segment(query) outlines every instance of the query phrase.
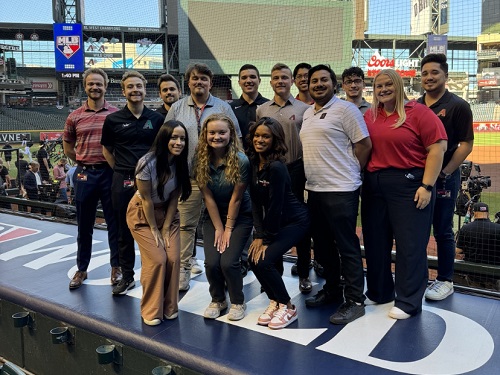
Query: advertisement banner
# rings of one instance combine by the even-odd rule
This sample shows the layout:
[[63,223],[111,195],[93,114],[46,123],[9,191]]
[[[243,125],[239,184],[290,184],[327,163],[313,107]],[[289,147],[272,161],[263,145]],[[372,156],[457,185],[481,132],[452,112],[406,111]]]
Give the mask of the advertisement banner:
[[54,34],[55,52],[56,72],[68,72],[66,73],[80,72],[84,72],[84,57],[83,38],[82,25],[77,23],[76,24],[56,23],[53,26]]
[[432,29],[432,4],[433,0],[411,0],[411,16],[410,31],[411,35],[420,35],[430,33]]
[[496,132],[500,131],[500,122],[498,121],[493,121],[489,122],[473,122],[473,126],[474,132]]
[[447,43],[448,45],[447,35],[428,35],[427,46],[427,54],[434,53],[438,53],[445,54],[446,56],[447,50]]

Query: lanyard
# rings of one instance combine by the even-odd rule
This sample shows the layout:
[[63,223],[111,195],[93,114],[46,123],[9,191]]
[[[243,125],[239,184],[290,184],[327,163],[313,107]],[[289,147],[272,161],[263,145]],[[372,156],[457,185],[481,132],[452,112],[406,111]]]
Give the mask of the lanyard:
[[206,102],[200,109],[195,103],[194,109],[195,107],[195,113],[197,121],[198,136],[200,134],[201,130],[201,118],[204,110],[206,106]]

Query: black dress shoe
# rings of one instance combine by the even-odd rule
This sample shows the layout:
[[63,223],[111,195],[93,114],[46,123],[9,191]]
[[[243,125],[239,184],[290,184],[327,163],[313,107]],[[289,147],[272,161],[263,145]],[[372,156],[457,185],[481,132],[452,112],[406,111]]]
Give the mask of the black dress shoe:
[[318,277],[324,278],[324,270],[323,266],[322,266],[316,261],[314,261],[314,266],[313,266],[316,273]]
[[300,278],[299,281],[299,289],[302,294],[307,294],[311,292],[312,290],[312,282],[308,279],[310,278]]
[[311,297],[306,299],[305,302],[306,306],[315,307],[322,306],[330,303],[343,301],[343,291],[340,287],[335,293],[329,292],[322,288],[318,293]]

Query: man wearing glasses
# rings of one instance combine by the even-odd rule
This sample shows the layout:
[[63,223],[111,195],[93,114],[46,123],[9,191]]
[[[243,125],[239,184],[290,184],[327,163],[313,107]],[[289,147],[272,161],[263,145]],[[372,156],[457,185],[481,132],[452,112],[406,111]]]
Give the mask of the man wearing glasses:
[[293,74],[294,83],[298,90],[299,91],[295,99],[299,100],[305,103],[310,105],[314,103],[309,93],[308,73],[311,66],[310,64],[303,62],[297,65],[294,69]]
[[346,94],[346,100],[356,105],[363,115],[372,105],[369,103],[362,97],[365,86],[364,77],[364,73],[362,69],[358,67],[351,67],[344,70],[342,74],[342,87]]

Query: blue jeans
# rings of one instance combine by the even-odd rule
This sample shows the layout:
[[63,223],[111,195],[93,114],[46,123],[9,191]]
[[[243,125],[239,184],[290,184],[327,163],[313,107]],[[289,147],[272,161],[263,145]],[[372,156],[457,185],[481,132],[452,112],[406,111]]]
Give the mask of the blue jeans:
[[[437,244],[438,264],[438,274],[437,279],[441,281],[452,281],[455,256],[455,241],[453,227],[453,219],[456,201],[460,185],[460,172],[458,168],[448,179],[444,179],[438,178],[436,185],[437,193],[433,218],[433,232]],[[440,196],[439,191],[441,190],[450,192],[450,196],[446,197]]]
[[104,214],[108,230],[108,237],[110,252],[110,263],[112,267],[119,266],[118,241],[118,232],[113,213],[111,198],[111,185],[113,172],[111,168],[93,169],[85,169],[86,180],[79,180],[77,176],[84,169],[78,165],[73,176],[73,181],[75,189],[75,202],[77,213],[78,232],[77,243],[77,265],[79,271],[86,271],[88,267],[91,257],[92,239],[97,207],[99,200],[101,201]]

